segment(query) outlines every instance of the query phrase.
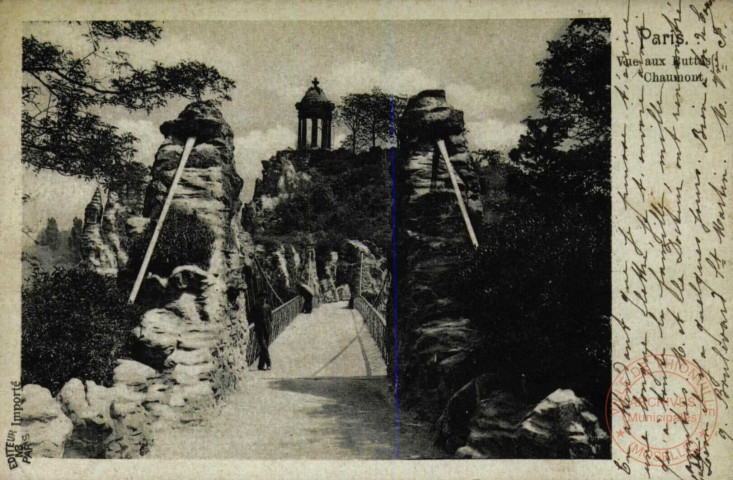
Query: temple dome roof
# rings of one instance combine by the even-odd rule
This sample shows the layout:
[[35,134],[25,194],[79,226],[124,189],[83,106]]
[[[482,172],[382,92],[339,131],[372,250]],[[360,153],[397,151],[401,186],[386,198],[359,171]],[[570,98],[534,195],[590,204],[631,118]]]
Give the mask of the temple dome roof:
[[330,111],[335,108],[334,104],[328,99],[322,89],[318,85],[319,83],[316,77],[313,81],[313,85],[306,92],[301,101],[296,104],[296,108],[300,111],[307,110],[325,110]]

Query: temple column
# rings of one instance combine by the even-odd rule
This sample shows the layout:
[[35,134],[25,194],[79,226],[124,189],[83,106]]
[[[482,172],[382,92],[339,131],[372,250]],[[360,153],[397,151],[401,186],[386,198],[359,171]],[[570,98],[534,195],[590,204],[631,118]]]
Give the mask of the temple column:
[[302,147],[302,119],[299,118],[298,121],[299,125],[298,126],[297,147],[299,149],[303,148]]
[[314,148],[318,147],[318,119],[313,117],[312,121],[311,142],[311,147]]
[[332,121],[330,118],[328,121],[328,148],[331,149],[333,148],[332,139],[333,141],[332,125]]
[[330,140],[331,132],[331,119],[324,119],[323,121],[322,138],[321,142],[322,148],[327,149],[331,148]]
[[300,145],[303,149],[307,148],[307,118],[302,118],[301,120],[300,118],[301,126],[301,136],[299,141]]

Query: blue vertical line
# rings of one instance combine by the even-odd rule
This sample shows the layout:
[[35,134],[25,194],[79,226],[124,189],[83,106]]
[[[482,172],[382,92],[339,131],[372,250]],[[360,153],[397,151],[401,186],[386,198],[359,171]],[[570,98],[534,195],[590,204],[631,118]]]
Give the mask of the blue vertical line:
[[392,280],[393,302],[393,336],[394,380],[395,424],[395,456],[399,460],[400,423],[400,417],[398,361],[398,349],[397,282],[397,247],[396,210],[396,139],[395,116],[395,108],[394,93],[391,97],[390,125],[391,151],[391,176],[392,180],[391,191],[391,212],[392,234]]

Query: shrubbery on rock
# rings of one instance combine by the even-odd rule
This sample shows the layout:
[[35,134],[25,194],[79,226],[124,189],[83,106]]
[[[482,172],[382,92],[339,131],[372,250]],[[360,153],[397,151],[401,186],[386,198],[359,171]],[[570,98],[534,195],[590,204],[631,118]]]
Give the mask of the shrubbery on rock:
[[37,271],[28,286],[22,290],[22,384],[38,384],[49,389],[54,396],[69,379],[78,378],[110,386],[116,360],[127,355],[132,339],[132,329],[137,325],[142,312],[140,308],[128,303],[127,293],[118,289],[114,279],[82,268],[70,269],[57,268],[52,272]]
[[[212,245],[215,240],[215,235],[203,220],[194,213],[188,213],[177,210],[171,209],[167,216],[152,256],[148,271],[166,277],[170,275],[174,268],[183,265],[196,265],[207,270],[212,251]],[[137,271],[141,264],[155,228],[155,223],[150,221],[143,234],[132,240],[130,247],[130,260],[127,264]]]

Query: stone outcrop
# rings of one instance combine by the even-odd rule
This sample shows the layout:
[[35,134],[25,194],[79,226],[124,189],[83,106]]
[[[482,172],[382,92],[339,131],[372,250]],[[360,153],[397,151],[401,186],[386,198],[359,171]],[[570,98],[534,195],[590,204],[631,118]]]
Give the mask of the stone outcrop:
[[107,217],[103,216],[104,212],[101,189],[97,188],[92,199],[85,209],[85,217],[81,251],[83,261],[91,268],[98,273],[105,275],[116,275],[118,272],[118,258],[113,247],[106,242],[102,234],[102,225],[104,220],[107,232],[109,232],[110,218],[111,217],[113,224],[116,211]]
[[329,256],[324,263],[323,269],[324,273],[323,277],[320,282],[321,301],[325,303],[330,303],[339,301],[337,288],[339,256],[337,252],[330,252]]
[[[338,270],[336,278],[338,286],[347,285],[352,295],[362,295],[370,299],[374,299],[382,289],[388,270],[386,259],[376,257],[368,246],[358,240],[347,240],[341,245],[338,257]],[[387,295],[383,293],[382,297],[386,299]]]
[[254,233],[260,233],[270,221],[276,207],[280,202],[288,200],[303,184],[309,182],[311,178],[306,171],[310,164],[312,156],[317,156],[319,152],[283,150],[277,152],[271,159],[262,161],[262,178],[256,181],[252,202],[247,205],[243,214],[243,222],[246,229]]
[[89,267],[98,273],[105,275],[117,275],[127,264],[129,257],[127,250],[127,239],[129,235],[129,229],[125,226],[129,218],[139,218],[142,208],[143,196],[139,186],[131,185],[115,185],[108,192],[106,201],[103,205],[101,188],[97,188],[90,202],[85,209],[84,230],[81,248],[82,261]]
[[32,455],[38,457],[59,458],[63,456],[65,443],[72,433],[73,423],[63,412],[60,405],[51,395],[50,390],[31,384],[23,386],[21,394],[21,403],[22,407],[21,426],[23,434],[28,436],[28,442],[33,451]]
[[[115,388],[121,392],[112,404],[115,440],[107,443],[107,458],[129,458],[145,455],[153,425],[163,421],[169,424],[198,423],[218,399],[235,388],[246,371],[246,350],[249,340],[245,307],[246,289],[243,272],[248,240],[241,227],[241,207],[239,195],[243,182],[234,169],[232,131],[214,104],[209,102],[194,102],[186,107],[178,118],[160,126],[165,139],[157,153],[144,203],[144,215],[156,222],[181,156],[186,138],[194,135],[197,139],[172,201],[171,209],[197,216],[213,235],[210,259],[206,266],[180,265],[164,276],[153,271],[139,293],[149,307],[134,332],[138,340],[135,357],[147,364],[121,362],[115,373]],[[130,231],[140,231],[146,222],[132,217],[127,223]]]
[[397,207],[398,293],[400,364],[401,391],[413,392],[402,397],[406,406],[428,396],[431,404],[420,404],[427,416],[434,418],[456,389],[470,380],[475,372],[474,368],[477,332],[472,326],[454,288],[462,251],[472,248],[447,170],[436,143],[440,139],[444,140],[463,196],[474,226],[478,226],[482,216],[479,179],[472,166],[465,135],[462,112],[449,105],[442,90],[428,90],[410,98],[400,122],[400,152],[396,172]]
[[252,250],[259,262],[262,272],[258,271],[257,275],[263,274],[268,278],[274,289],[282,298],[291,297],[297,293],[299,284],[307,285],[315,294],[314,307],[318,303],[322,290],[317,271],[313,241],[306,233],[278,238],[277,234],[272,234],[271,227],[283,221],[277,215],[276,207],[283,202],[287,202],[293,195],[312,180],[307,172],[313,155],[317,156],[323,152],[281,150],[268,160],[262,161],[262,178],[256,181],[253,200],[243,208],[243,226],[259,240]]
[[248,256],[254,249],[251,239],[242,229],[239,196],[243,181],[234,170],[232,131],[214,104],[209,102],[193,102],[177,118],[160,126],[165,139],[158,151],[144,200],[138,190],[126,193],[132,200],[128,206],[115,191],[109,192],[106,205],[102,205],[102,191],[98,190],[85,212],[85,258],[89,265],[100,273],[115,275],[122,269],[135,274],[139,265],[129,265],[124,241],[143,233],[150,223],[157,221],[187,138],[194,135],[197,140],[173,198],[171,210],[196,215],[213,235],[208,265],[179,265],[170,272],[149,271],[138,297],[138,303],[148,308],[134,332],[138,343],[132,347],[134,359],[118,359],[111,388],[75,379],[66,383],[58,394],[58,404],[46,389],[33,385],[24,386],[28,406],[24,420],[37,439],[45,439],[38,446],[38,456],[61,456],[91,458],[138,458],[147,454],[157,428],[173,428],[177,425],[200,422],[216,401],[234,389],[246,373],[246,352],[249,341],[246,312],[247,288],[243,272]]
[[152,440],[150,426],[153,420],[146,407],[152,381],[158,377],[158,373],[151,367],[131,360],[120,360],[114,372],[114,397],[110,407],[110,416],[113,423],[113,431],[106,441],[105,457],[110,458],[130,459],[144,456],[148,451]]
[[65,445],[64,457],[93,458],[105,458],[105,443],[114,428],[110,409],[115,391],[90,381],[83,382],[75,378],[65,384],[57,396],[62,410],[73,423],[73,431]]
[[514,395],[508,389],[498,388],[493,377],[483,375],[471,381],[453,395],[438,422],[437,444],[458,458],[559,458],[570,459],[607,458],[611,441],[585,400],[578,397],[570,390],[556,390],[536,404],[529,403],[522,395]]
[[128,210],[123,204],[117,192],[111,190],[108,195],[106,204],[102,218],[102,223],[101,227],[102,239],[106,247],[111,251],[114,256],[114,260],[112,263],[116,265],[116,269],[122,268],[127,264],[128,256],[124,246],[125,236],[125,225],[128,215]]

